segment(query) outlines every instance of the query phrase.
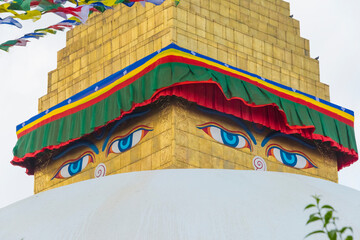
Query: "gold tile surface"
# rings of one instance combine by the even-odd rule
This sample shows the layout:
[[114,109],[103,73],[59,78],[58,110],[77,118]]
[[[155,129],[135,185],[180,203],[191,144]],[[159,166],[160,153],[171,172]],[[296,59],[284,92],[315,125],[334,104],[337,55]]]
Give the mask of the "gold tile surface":
[[[280,0],[231,0],[223,1],[201,0],[184,0],[175,8],[173,1],[168,0],[159,6],[147,4],[145,8],[137,4],[130,8],[120,5],[102,14],[93,14],[85,25],[79,26],[68,32],[66,47],[58,52],[58,61],[57,68],[49,73],[47,94],[39,99],[39,112],[43,111],[97,82],[172,42],[182,47],[192,50],[269,79],[317,96],[329,101],[329,86],[320,82],[318,61],[309,57],[310,46],[309,41],[300,36],[299,21],[290,17],[290,3]],[[254,152],[230,148],[215,141],[193,125],[211,120],[210,116],[194,114],[194,110],[188,110],[174,105],[140,120],[154,128],[135,148],[116,156],[106,156],[102,152],[96,159],[96,163],[90,164],[80,174],[65,180],[51,179],[62,160],[52,161],[38,167],[35,173],[35,193],[94,177],[94,169],[99,162],[106,165],[109,174],[168,168],[213,168],[236,169],[254,169],[251,161],[254,156],[261,156],[266,160],[269,171],[292,172],[337,181],[336,159],[332,151],[324,150],[309,153],[319,167],[300,170],[288,167],[271,157],[266,157],[263,149],[254,148]],[[276,143],[291,149],[286,140],[276,139]],[[83,149],[71,153],[66,159],[77,158]],[[225,121],[224,127],[239,129],[232,122]],[[294,144],[299,151],[306,151],[303,146]],[[259,141],[263,136],[255,136]]]
[[[207,168],[226,169],[255,170],[252,159],[256,156],[262,157],[266,163],[268,171],[286,172],[316,177],[337,182],[337,167],[335,154],[330,150],[318,144],[315,149],[311,149],[304,145],[284,137],[275,137],[262,147],[261,143],[272,130],[265,128],[261,133],[249,122],[244,123],[257,142],[251,140],[245,129],[228,117],[201,112],[196,106],[189,104],[180,104],[176,101],[172,101],[161,109],[154,109],[144,116],[132,119],[120,125],[111,135],[104,151],[102,149],[110,129],[106,130],[105,134],[101,139],[97,139],[93,136],[84,139],[95,144],[99,150],[99,154],[95,154],[94,162],[89,164],[79,173],[69,178],[61,179],[53,178],[61,166],[68,161],[78,159],[85,152],[92,150],[85,146],[73,149],[62,157],[58,159],[53,158],[38,166],[35,172],[35,193],[53,188],[93,178],[95,177],[95,169],[101,163],[106,165],[106,175],[138,171],[174,168]],[[241,149],[227,146],[208,135],[196,126],[211,122],[219,124],[226,129],[237,133],[241,132],[247,136],[252,147],[251,149],[245,148]],[[111,144],[111,139],[118,136],[124,136],[135,127],[140,125],[145,125],[152,128],[141,141],[130,149],[119,154],[111,153],[107,155],[107,150]],[[318,168],[299,169],[287,166],[274,157],[267,154],[267,148],[275,144],[290,152],[294,152],[308,158]]]
[[48,93],[39,99],[39,111],[43,111],[138,60],[159,49],[164,47],[173,42],[180,46],[200,53],[227,63],[269,79],[309,93],[329,101],[329,90],[326,84],[320,83],[319,76],[319,62],[309,57],[309,41],[300,36],[299,22],[295,19],[289,17],[290,11],[289,3],[281,0],[231,0],[216,2],[209,0],[201,0],[195,1],[184,0],[175,8],[173,1],[165,1],[161,6],[154,6],[148,3],[145,8],[138,4],[130,8],[124,6],[120,4],[112,10],[107,11],[103,14],[93,14],[89,19],[87,24],[79,26],[67,33],[67,46],[58,52],[58,67],[49,73]]

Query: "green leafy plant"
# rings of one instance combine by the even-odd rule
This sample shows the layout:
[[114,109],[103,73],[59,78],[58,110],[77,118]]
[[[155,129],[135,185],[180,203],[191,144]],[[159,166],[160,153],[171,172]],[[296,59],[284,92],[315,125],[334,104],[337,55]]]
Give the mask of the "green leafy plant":
[[322,229],[314,231],[306,235],[305,238],[315,234],[326,234],[330,240],[353,240],[353,236],[349,235],[344,238],[345,232],[353,232],[352,227],[343,227],[339,229],[336,223],[337,218],[334,214],[336,211],[332,206],[328,205],[320,205],[320,197],[315,195],[316,196],[312,196],[315,200],[316,204],[310,204],[305,207],[304,211],[310,209],[315,209],[315,212],[310,215],[306,225],[316,222],[322,222]]

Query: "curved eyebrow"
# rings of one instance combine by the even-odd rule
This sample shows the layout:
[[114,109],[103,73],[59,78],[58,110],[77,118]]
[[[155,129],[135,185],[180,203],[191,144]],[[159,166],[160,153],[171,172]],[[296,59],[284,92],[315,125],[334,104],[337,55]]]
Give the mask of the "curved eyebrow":
[[56,160],[62,157],[66,154],[74,149],[85,146],[91,148],[97,155],[99,152],[99,151],[95,144],[92,143],[92,142],[85,140],[81,140],[77,142],[76,143],[69,147],[64,151],[54,157],[53,156],[53,160]]
[[110,137],[113,133],[117,127],[125,121],[135,117],[142,116],[146,114],[151,110],[149,109],[142,112],[130,114],[131,115],[126,115],[115,124],[111,129],[107,135],[107,136],[103,144],[102,151],[104,151],[107,144],[110,138]]
[[198,109],[202,111],[207,113],[214,114],[231,119],[232,120],[242,127],[246,132],[249,136],[255,145],[257,145],[256,139],[255,138],[251,132],[247,127],[244,122],[240,119],[231,115],[219,112],[215,110],[214,110],[199,106],[197,106]]
[[311,149],[315,149],[317,147],[315,146],[310,144],[298,138],[291,135],[282,133],[280,132],[272,132],[266,136],[262,142],[261,145],[263,147],[272,139],[278,137],[284,137],[295,141]]

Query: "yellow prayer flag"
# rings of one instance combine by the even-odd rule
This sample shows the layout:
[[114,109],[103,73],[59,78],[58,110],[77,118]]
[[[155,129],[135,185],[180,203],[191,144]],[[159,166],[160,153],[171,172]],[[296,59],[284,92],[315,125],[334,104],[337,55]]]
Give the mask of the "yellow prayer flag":
[[13,14],[15,15],[18,13],[14,11],[7,8],[10,6],[10,3],[3,3],[5,4],[1,4],[0,7],[0,13],[4,12],[8,12]]
[[71,17],[67,19],[69,20],[73,20],[77,22],[81,23],[80,19],[74,16]]
[[47,34],[46,33],[54,34],[58,33],[56,31],[52,29],[45,28],[43,29],[38,29],[34,31],[36,32],[43,33]]
[[14,18],[18,18],[22,20],[25,20],[32,19],[34,22],[40,19],[42,14],[41,13],[39,10],[30,10],[32,11],[28,11],[24,14],[15,14]]
[[110,7],[114,6],[117,0],[101,0],[103,1],[95,0],[91,0],[89,1],[79,3],[82,4],[89,4],[93,3],[100,2],[109,7]]

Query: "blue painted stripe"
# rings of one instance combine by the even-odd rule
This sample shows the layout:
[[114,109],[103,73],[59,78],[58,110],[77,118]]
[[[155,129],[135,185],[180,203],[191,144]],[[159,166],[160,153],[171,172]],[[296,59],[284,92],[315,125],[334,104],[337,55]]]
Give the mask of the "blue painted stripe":
[[[239,72],[250,76],[266,82],[278,87],[286,90],[293,91],[293,88],[284,85],[264,78],[257,75],[224,63],[217,60],[198,53],[184,48],[180,47],[173,42],[164,48],[149,55],[134,63],[111,75],[107,77],[93,85],[78,93],[54,106],[32,117],[23,123],[16,126],[16,131],[18,131],[25,126],[30,123],[44,116],[50,112],[66,105],[77,101],[109,85],[121,77],[131,72],[144,64],[161,52],[170,49],[175,49],[186,53],[191,54],[206,60],[222,65]],[[342,107],[322,99],[316,97],[298,90],[295,92],[303,95],[339,110],[341,110],[353,116],[354,116],[354,112],[352,110],[348,109]]]

